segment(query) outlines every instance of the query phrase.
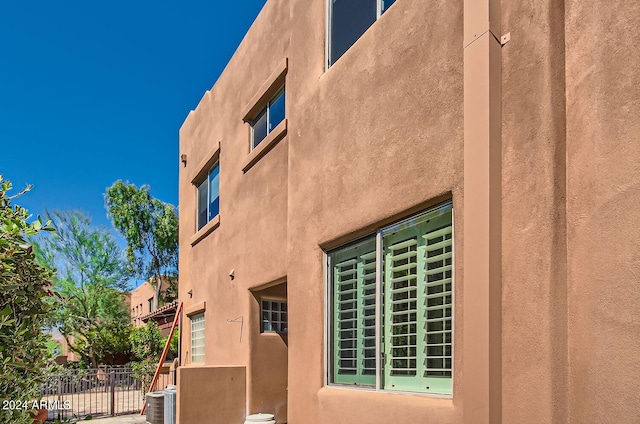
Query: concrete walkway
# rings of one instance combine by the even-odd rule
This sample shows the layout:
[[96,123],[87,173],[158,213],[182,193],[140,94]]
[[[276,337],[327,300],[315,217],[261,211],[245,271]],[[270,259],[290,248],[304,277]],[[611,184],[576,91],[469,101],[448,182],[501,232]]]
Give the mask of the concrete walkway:
[[100,418],[96,418],[86,422],[92,422],[98,424],[142,424],[146,423],[145,417],[138,414],[134,414],[130,415],[123,415],[114,417]]

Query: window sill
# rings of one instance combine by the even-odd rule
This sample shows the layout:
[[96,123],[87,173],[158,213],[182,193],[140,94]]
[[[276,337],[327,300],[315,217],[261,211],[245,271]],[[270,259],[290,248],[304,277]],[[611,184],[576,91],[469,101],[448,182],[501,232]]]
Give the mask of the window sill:
[[435,402],[446,401],[450,401],[453,399],[453,395],[440,394],[421,392],[390,390],[384,390],[382,389],[378,390],[374,387],[366,386],[357,386],[348,384],[328,383],[322,389],[329,391],[336,390],[342,390],[356,393],[359,392],[374,393],[382,395],[405,396],[413,396],[433,399]]
[[190,243],[192,247],[198,243],[213,231],[220,226],[220,213],[212,219],[195,234],[192,237]]
[[287,134],[287,119],[285,119],[280,123],[258,144],[258,146],[251,151],[244,162],[242,170],[244,174],[252,167],[265,155]]

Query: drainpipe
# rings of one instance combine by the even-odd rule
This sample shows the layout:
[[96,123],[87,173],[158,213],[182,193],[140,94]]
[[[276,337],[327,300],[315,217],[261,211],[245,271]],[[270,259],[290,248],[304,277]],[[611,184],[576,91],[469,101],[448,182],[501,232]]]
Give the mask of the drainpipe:
[[464,280],[463,299],[464,316],[463,329],[463,355],[464,371],[462,375],[463,424],[498,424],[502,422],[502,367],[501,242],[501,63],[500,0],[464,0],[464,159],[463,258]]

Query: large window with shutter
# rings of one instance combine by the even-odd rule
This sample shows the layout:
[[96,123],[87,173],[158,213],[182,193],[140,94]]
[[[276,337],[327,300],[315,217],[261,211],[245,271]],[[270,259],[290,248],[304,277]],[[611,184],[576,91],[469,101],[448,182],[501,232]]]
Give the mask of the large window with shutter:
[[447,203],[398,223],[381,229],[370,236],[327,253],[328,277],[330,344],[329,383],[360,386],[382,390],[420,392],[444,395],[452,395],[453,329],[453,255],[452,204]]

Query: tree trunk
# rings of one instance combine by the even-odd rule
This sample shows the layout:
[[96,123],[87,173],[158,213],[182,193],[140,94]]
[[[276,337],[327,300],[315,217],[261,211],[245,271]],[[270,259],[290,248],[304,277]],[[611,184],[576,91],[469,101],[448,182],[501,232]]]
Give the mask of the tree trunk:
[[161,291],[161,286],[162,282],[161,277],[159,270],[158,270],[155,277],[156,281],[156,290],[154,304],[155,309],[157,310],[159,306],[159,302]]

